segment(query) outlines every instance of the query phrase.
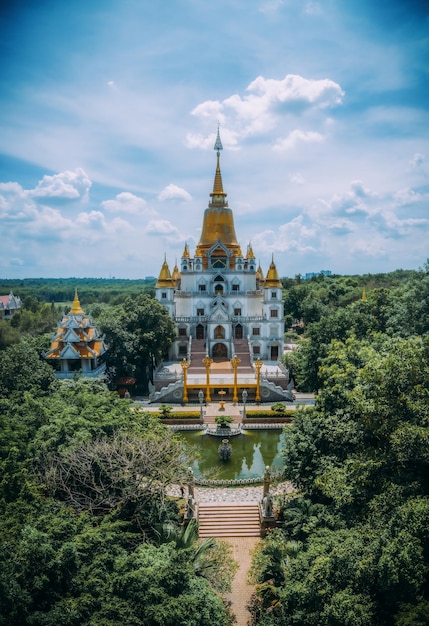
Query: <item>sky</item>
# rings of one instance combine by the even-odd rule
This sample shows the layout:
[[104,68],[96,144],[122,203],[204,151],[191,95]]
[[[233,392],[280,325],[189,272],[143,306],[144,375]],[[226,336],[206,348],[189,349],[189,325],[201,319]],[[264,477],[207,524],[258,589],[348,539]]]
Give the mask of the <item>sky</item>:
[[249,242],[265,273],[273,257],[281,277],[329,270],[337,274],[363,274],[422,268],[429,254],[429,2],[412,0],[162,0],[70,0],[1,0],[0,15],[0,278],[61,277],[141,278],[158,276],[165,256],[171,269],[180,261],[186,242],[193,256],[213,187],[216,159],[214,148],[218,124],[223,145],[221,166],[224,189],[233,212],[237,238],[244,252]]

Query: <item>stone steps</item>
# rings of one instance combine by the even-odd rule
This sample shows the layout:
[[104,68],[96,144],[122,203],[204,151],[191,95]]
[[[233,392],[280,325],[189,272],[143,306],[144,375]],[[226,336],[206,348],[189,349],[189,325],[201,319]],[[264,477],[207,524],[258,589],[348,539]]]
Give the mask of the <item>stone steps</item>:
[[199,530],[199,535],[201,538],[210,537],[220,538],[229,537],[260,537],[260,525],[258,503],[200,503],[198,512]]

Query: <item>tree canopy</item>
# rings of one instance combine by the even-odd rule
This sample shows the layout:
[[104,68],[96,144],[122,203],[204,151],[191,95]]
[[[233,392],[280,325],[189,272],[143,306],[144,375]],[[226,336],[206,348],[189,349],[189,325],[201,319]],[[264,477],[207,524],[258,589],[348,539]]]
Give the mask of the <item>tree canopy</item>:
[[292,425],[286,428],[284,445],[285,477],[293,482],[299,492],[281,505],[282,529],[267,538],[256,558],[254,577],[259,586],[252,605],[253,623],[262,626],[286,626],[290,624],[356,626],[420,625],[427,622],[429,577],[429,337],[391,337],[379,334],[371,341],[352,338],[331,341],[318,372],[321,388],[314,408],[298,411]]

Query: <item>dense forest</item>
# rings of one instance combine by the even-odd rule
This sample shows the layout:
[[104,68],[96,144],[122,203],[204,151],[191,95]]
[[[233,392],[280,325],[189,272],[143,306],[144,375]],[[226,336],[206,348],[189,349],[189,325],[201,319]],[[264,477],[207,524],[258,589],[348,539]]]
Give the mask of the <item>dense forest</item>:
[[[2,284],[3,294],[12,290],[24,300],[23,310],[0,326],[0,625],[60,625],[227,626],[233,619],[222,597],[234,573],[234,563],[226,546],[209,541],[199,545],[193,524],[185,532],[180,524],[183,502],[167,496],[167,484],[180,481],[184,471],[181,441],[155,419],[107,390],[102,383],[82,380],[59,382],[41,357],[63,309],[77,286],[84,309],[90,308],[112,345],[112,369],[139,374],[147,370],[147,355],[159,360],[172,338],[173,328],[150,293],[119,291],[113,303],[89,290],[85,306],[81,282],[66,281],[68,290],[53,297],[41,278],[33,292]],[[285,478],[293,483],[296,492],[276,504],[280,525],[261,542],[254,556],[252,576],[257,588],[250,607],[254,626],[425,626],[429,618],[429,264],[420,270],[369,276],[319,276],[309,280],[284,279],[287,340],[298,346],[284,357],[300,390],[318,390],[315,407],[298,410],[292,424],[285,429]]]

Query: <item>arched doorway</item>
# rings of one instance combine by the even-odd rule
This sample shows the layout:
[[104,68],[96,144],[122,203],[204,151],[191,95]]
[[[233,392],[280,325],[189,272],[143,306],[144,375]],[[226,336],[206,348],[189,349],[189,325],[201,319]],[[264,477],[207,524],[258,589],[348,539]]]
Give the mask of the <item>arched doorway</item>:
[[205,338],[204,327],[202,324],[198,324],[196,327],[196,339],[203,339]]
[[279,350],[278,345],[272,345],[270,349],[270,357],[272,361],[276,361],[278,360],[278,356]]
[[237,324],[235,327],[235,339],[239,340],[243,338],[243,328],[241,324]]
[[214,343],[212,350],[212,354],[213,358],[222,359],[226,359],[227,357],[227,348],[225,344],[221,343],[216,343],[215,345]]

